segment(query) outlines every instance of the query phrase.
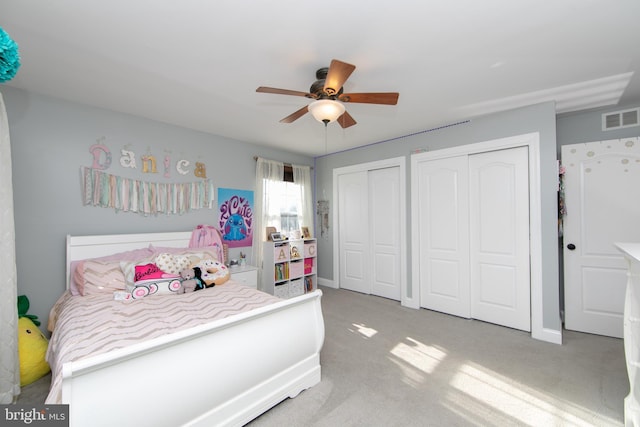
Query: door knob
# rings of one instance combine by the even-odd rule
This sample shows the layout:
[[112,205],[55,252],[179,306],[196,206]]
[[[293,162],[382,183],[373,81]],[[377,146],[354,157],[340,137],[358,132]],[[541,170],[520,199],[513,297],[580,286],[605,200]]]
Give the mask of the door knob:
[[568,249],[573,251],[574,249],[575,251],[576,247],[574,244],[571,243],[567,245],[567,247]]

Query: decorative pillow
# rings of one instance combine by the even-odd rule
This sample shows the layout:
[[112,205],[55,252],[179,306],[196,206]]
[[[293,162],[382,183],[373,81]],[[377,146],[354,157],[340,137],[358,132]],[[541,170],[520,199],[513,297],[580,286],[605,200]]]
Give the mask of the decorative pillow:
[[[149,269],[149,266],[153,266],[153,269],[158,270],[162,274],[162,278],[167,278],[178,277],[181,270],[189,267],[192,263],[197,262],[201,259],[193,254],[189,256],[162,254],[159,256],[154,256],[135,261],[121,261],[119,265],[124,276],[125,284],[129,289],[136,285],[139,281],[148,279],[148,277],[141,277],[141,273]],[[160,259],[160,264],[157,263]],[[178,269],[176,272],[176,266]]]
[[155,263],[155,256],[148,256],[141,259],[126,261],[122,261],[119,263],[119,267],[124,278],[125,283],[125,287],[128,286],[130,287],[135,285],[136,279],[136,268],[142,266]]
[[167,294],[175,294],[181,289],[181,280],[179,276],[174,278],[163,278],[151,280],[143,280],[136,282],[134,286],[127,285],[127,290],[131,295],[133,299],[139,299],[151,295],[158,294],[156,295]]
[[173,255],[169,253],[161,253],[156,257],[155,262],[158,268],[162,271],[169,274],[175,275],[179,275],[180,271],[181,271],[189,267],[192,263],[188,255]]
[[[130,294],[133,299],[139,299],[149,295],[160,294],[174,294],[181,288],[181,281],[179,275],[167,273],[159,268],[154,261],[145,260],[135,263],[122,263],[122,267],[128,276],[128,280],[126,284],[126,291]],[[131,271],[133,271],[133,275],[131,278]]]
[[169,279],[179,278],[180,276],[178,274],[174,274],[168,273],[159,268],[159,266],[153,263],[148,263],[146,264],[139,264],[135,265],[134,270],[134,283],[137,284],[141,282],[158,281]]
[[163,253],[166,253],[174,255],[179,255],[196,256],[201,259],[206,258],[212,259],[224,262],[221,249],[216,246],[205,247],[189,248],[160,247],[155,247],[150,244],[149,249],[157,256]]
[[79,263],[76,269],[74,276],[79,294],[83,296],[104,293],[109,293],[118,290],[123,290],[125,287],[125,280],[119,262],[106,262],[86,260]]
[[228,281],[230,277],[230,270],[222,263],[210,258],[204,259],[191,266],[193,267],[199,267],[201,271],[201,278],[207,286],[216,285],[220,285]]
[[75,278],[76,274],[77,266],[84,261],[72,261],[70,265],[70,274],[68,288],[72,295],[76,296],[81,295],[80,291],[78,288],[78,286]]
[[143,248],[114,254],[107,256],[72,262],[71,267],[72,274],[70,278],[69,289],[72,295],[86,295],[100,293],[111,293],[115,290],[121,290],[125,288],[125,280],[120,267],[120,261],[125,260],[134,260],[149,256],[153,252],[148,248]]

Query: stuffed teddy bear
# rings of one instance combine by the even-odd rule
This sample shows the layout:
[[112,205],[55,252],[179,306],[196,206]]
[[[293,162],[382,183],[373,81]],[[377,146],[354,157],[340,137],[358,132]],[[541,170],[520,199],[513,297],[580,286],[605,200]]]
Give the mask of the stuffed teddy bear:
[[35,315],[26,314],[29,308],[29,300],[25,295],[18,296],[18,344],[20,367],[20,385],[25,386],[34,382],[50,372],[50,368],[45,359],[46,352],[48,347],[48,340],[39,328],[40,322]]
[[201,271],[199,267],[192,268],[187,268],[180,271],[181,283],[181,287],[177,292],[180,294],[188,292],[193,292],[202,289],[206,286],[201,277]]

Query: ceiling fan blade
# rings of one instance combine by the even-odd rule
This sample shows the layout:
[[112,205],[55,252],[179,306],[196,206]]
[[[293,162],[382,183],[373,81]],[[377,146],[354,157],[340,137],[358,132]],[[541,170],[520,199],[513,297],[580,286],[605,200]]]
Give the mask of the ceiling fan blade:
[[354,65],[333,59],[331,63],[325,80],[324,91],[327,95],[331,96],[337,94],[356,67]]
[[312,98],[316,98],[317,96],[313,94],[306,92],[298,91],[283,89],[267,87],[260,86],[256,90],[256,92],[263,93],[279,94],[284,95],[300,96]]
[[344,102],[359,103],[381,104],[390,105],[396,105],[399,97],[399,93],[395,92],[388,92],[386,93],[353,93],[343,94],[338,97],[339,100]]
[[280,120],[281,123],[291,123],[301,117],[308,112],[308,106],[305,106],[288,116]]
[[345,111],[336,121],[340,124],[342,128],[347,128],[356,124],[357,123],[349,113]]

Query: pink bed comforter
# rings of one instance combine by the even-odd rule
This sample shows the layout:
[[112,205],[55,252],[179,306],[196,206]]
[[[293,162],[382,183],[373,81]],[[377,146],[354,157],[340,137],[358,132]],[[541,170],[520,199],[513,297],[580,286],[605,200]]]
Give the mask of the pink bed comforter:
[[47,359],[52,369],[52,383],[46,403],[51,404],[61,403],[62,367],[64,363],[107,352],[136,343],[205,323],[255,309],[281,300],[273,296],[250,288],[233,281],[229,281],[223,285],[191,293],[171,295],[156,295],[136,300],[116,301],[111,294],[80,296],[73,296],[68,292],[62,295],[51,310],[48,328],[53,332],[47,353]]

